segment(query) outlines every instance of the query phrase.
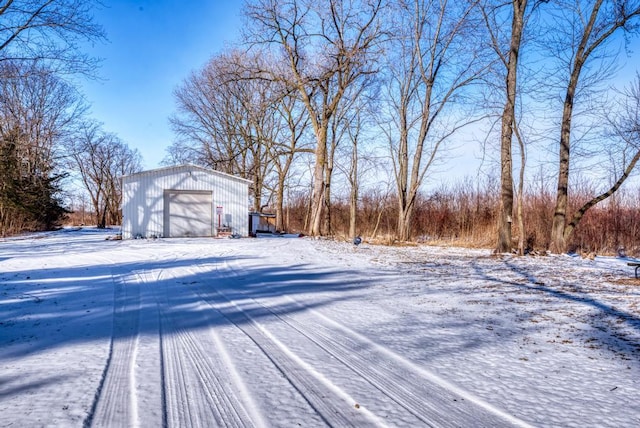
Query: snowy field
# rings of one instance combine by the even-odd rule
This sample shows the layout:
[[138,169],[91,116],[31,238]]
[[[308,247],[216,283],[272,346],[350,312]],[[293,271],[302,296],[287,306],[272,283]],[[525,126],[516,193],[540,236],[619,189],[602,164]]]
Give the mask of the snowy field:
[[531,257],[492,257],[489,251],[424,246],[395,248],[307,239],[185,239],[114,241],[105,239],[109,233],[85,228],[0,240],[0,427],[65,426],[213,427],[378,426],[495,427],[499,426],[622,427],[640,426],[640,282],[622,259],[597,257],[593,261],[569,256]]

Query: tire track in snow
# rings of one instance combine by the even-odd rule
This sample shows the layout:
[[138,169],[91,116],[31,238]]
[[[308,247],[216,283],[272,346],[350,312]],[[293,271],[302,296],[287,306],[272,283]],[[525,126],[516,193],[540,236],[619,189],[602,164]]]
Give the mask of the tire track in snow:
[[[249,293],[236,290],[241,296],[243,302],[252,301],[261,308],[251,310],[259,317],[268,316],[267,312],[281,321],[347,367],[407,411],[411,413],[425,424],[439,426],[529,426],[527,423],[487,403],[468,392],[446,381],[343,325],[329,318],[290,296],[272,297],[268,299],[254,297]],[[239,277],[238,268],[225,263],[229,276]],[[289,315],[292,303],[297,309],[295,318]],[[415,380],[408,383],[407,379]]]
[[160,323],[160,314],[159,305],[155,294],[156,284],[162,273],[161,269],[154,278],[145,272],[136,272],[136,276],[141,285],[141,294],[144,298],[140,305],[146,309],[140,312],[140,326],[144,334],[140,334],[138,340],[138,350],[136,364],[136,372],[135,387],[138,398],[136,402],[138,409],[138,426],[167,426],[166,417],[166,406],[164,368],[164,362],[162,351],[163,334]]
[[[390,350],[369,340],[287,296],[266,304],[263,299],[251,299],[305,337],[315,343],[326,352],[351,369],[384,394],[425,423],[434,426],[502,426],[506,425],[529,426],[524,422],[481,401],[465,391],[446,382],[405,360]],[[288,315],[286,311],[279,309],[286,300],[300,308],[295,318]],[[385,361],[385,364],[371,364],[377,361]],[[415,381],[407,382],[407,378]]]
[[136,393],[134,386],[134,365],[137,343],[139,326],[140,288],[137,281],[126,281],[120,276],[112,272],[114,292],[113,329],[109,354],[101,382],[95,397],[91,412],[85,421],[84,426],[108,427],[113,426],[134,426],[138,425],[137,414]]
[[[234,395],[227,379],[222,374],[224,365],[214,355],[217,351],[214,346],[205,346],[210,343],[203,331],[210,334],[209,321],[199,305],[192,306],[187,318],[169,299],[169,295],[184,296],[186,290],[174,281],[157,281],[165,288],[163,293],[156,294],[160,308],[160,320],[162,335],[162,353],[166,414],[166,426],[206,427],[211,426],[243,427],[254,426],[252,421],[240,400]],[[199,326],[197,330],[191,325],[196,321]],[[171,290],[167,287],[180,287],[180,290]]]
[[[113,326],[109,353],[92,408],[84,422],[84,426],[110,427],[115,426],[173,426],[206,427],[210,426],[247,427],[254,425],[242,405],[229,390],[225,377],[221,375],[224,366],[211,356],[211,351],[217,351],[215,347],[205,348],[202,335],[196,335],[189,326],[183,326],[180,310],[173,309],[169,296],[181,296],[183,290],[168,290],[176,286],[173,276],[164,274],[166,269],[148,269],[159,257],[148,260],[140,261],[142,269],[119,275],[112,269],[114,288]],[[171,261],[162,260],[162,265],[171,266]],[[112,260],[105,259],[107,263],[114,264]],[[145,334],[141,335],[141,328],[145,329]],[[206,320],[200,319],[205,326]]]
[[[201,293],[197,292],[201,299],[205,301],[210,307],[221,314],[252,340],[264,354],[316,412],[327,425],[335,427],[384,425],[385,422],[361,406],[354,407],[357,401],[312,366],[301,358],[285,344],[276,337],[262,324],[251,315],[249,310],[242,308],[240,303],[214,288],[217,295],[228,304],[222,305],[213,303]],[[202,288],[203,292],[212,290],[197,284],[195,288]],[[344,407],[336,408],[335,402],[344,402]]]

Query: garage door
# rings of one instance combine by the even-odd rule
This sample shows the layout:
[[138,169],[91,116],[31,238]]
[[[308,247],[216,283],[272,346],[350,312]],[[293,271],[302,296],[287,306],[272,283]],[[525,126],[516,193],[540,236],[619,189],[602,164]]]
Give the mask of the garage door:
[[165,236],[172,237],[177,237],[212,236],[212,196],[211,192],[166,192],[165,197]]

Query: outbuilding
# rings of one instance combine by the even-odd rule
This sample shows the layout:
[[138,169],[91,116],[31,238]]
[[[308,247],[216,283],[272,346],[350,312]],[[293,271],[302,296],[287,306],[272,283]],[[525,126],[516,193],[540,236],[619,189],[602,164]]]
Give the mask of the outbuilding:
[[272,214],[256,212],[250,212],[249,215],[249,235],[255,237],[259,233],[276,233],[276,215]]
[[139,237],[200,237],[217,236],[224,233],[231,233],[243,236],[248,236],[249,180],[192,165],[180,165],[141,172],[122,177],[122,239],[129,239]]

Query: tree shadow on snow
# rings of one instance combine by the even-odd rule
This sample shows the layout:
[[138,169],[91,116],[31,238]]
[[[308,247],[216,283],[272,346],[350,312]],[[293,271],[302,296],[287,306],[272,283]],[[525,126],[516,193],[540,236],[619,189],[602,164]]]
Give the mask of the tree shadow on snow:
[[45,268],[0,274],[0,362],[7,358],[21,357],[78,343],[96,342],[108,345],[112,336],[157,335],[160,324],[147,321],[159,318],[159,307],[165,315],[162,322],[169,324],[178,322],[181,330],[193,330],[209,328],[219,325],[242,324],[273,316],[273,311],[253,310],[242,316],[234,316],[233,312],[246,312],[240,305],[228,309],[230,300],[240,302],[283,295],[308,297],[317,294],[304,307],[294,302],[281,302],[272,308],[281,315],[329,304],[336,301],[335,290],[340,292],[339,301],[358,298],[357,290],[368,283],[357,277],[357,273],[339,269],[311,270],[304,264],[246,268],[238,272],[225,270],[222,266],[228,261],[239,262],[244,257],[236,254],[230,260],[225,257],[185,258],[163,261],[141,261],[112,264],[97,261],[95,265],[69,268]]
[[44,379],[40,378],[37,380],[25,381],[24,376],[4,376],[0,377],[0,400],[20,394],[28,394],[34,391],[49,385],[53,385],[68,377],[67,376],[57,375],[53,375],[45,377]]
[[[524,267],[517,265],[508,259],[503,261],[504,265],[523,280],[521,281],[514,281],[503,278],[499,278],[491,275],[478,266],[474,266],[475,271],[487,280],[503,286],[507,285],[523,291],[534,293],[552,299],[543,303],[537,302],[538,306],[543,308],[541,316],[559,309],[565,311],[571,310],[564,303],[590,307],[593,311],[581,319],[576,318],[576,322],[588,322],[592,328],[589,332],[581,332],[586,335],[591,347],[601,347],[621,355],[625,360],[633,357],[637,359],[640,354],[640,343],[637,339],[640,333],[640,318],[634,314],[622,310],[609,303],[598,300],[596,296],[570,282],[556,285],[548,285],[544,278],[538,277]],[[632,335],[625,334],[624,329],[630,330]]]

